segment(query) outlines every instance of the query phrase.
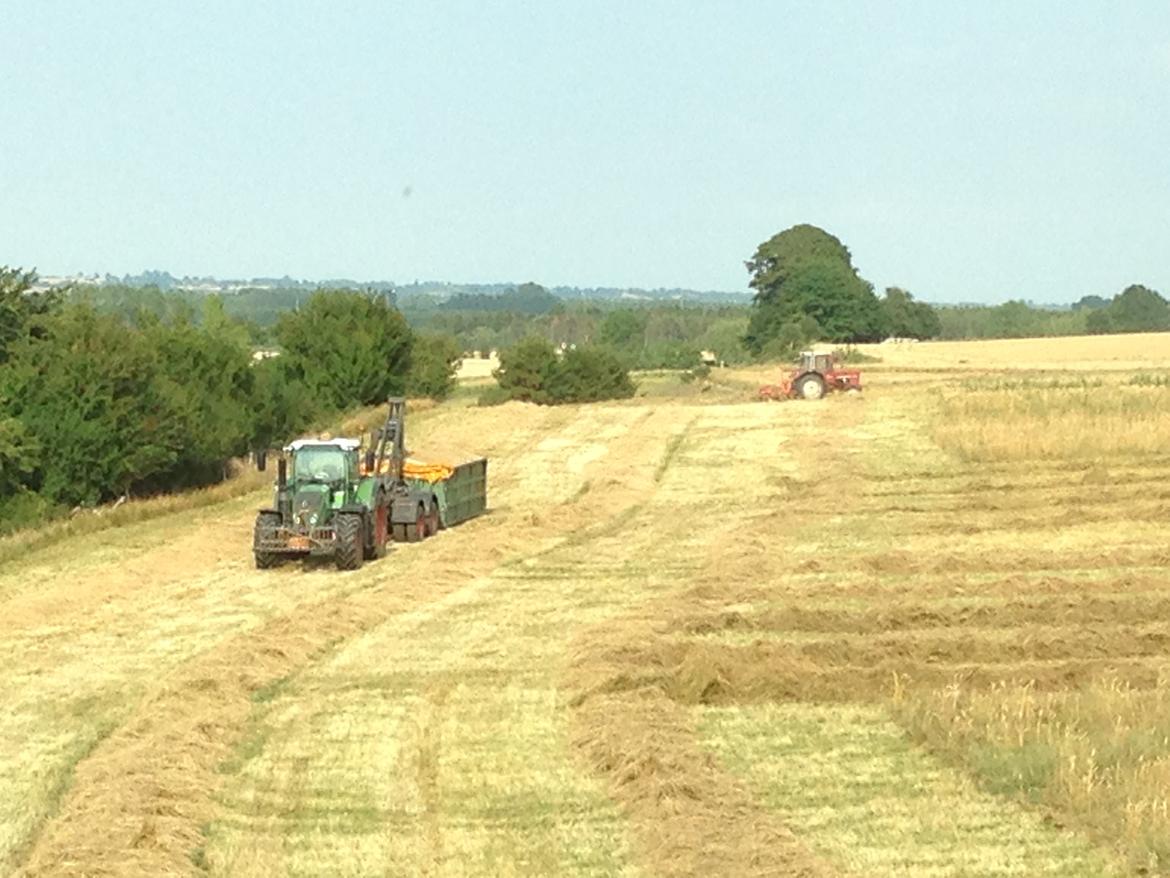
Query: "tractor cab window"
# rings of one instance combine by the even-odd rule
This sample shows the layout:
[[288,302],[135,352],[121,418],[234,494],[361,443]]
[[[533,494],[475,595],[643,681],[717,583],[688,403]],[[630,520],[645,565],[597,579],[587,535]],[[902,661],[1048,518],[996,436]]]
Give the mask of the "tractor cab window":
[[331,483],[345,480],[347,473],[347,453],[338,447],[303,447],[296,453],[293,463],[293,480],[300,482],[308,482]]

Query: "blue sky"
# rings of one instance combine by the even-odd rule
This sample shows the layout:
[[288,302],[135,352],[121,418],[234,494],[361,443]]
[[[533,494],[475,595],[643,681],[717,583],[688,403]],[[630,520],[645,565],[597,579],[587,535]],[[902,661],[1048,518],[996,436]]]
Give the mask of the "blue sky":
[[744,263],[759,242],[796,222],[820,224],[849,245],[860,272],[879,287],[898,284],[929,301],[1070,301],[1142,281],[1170,295],[1170,4],[1163,2],[862,3],[700,2],[141,3],[1,0],[0,263],[38,268],[42,273],[168,271],[195,275],[472,281],[743,290]]

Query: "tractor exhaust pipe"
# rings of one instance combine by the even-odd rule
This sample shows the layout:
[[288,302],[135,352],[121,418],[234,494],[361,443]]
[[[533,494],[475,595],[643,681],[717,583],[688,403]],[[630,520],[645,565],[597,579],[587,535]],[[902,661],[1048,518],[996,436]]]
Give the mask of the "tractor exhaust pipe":
[[277,466],[277,510],[285,523],[290,522],[292,515],[292,498],[288,490],[287,473],[287,461],[283,456],[278,459]]

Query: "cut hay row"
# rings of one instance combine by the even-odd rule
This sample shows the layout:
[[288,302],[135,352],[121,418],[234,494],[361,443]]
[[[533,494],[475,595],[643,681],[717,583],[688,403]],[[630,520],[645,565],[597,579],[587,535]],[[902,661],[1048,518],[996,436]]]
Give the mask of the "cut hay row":
[[699,728],[703,744],[749,786],[757,798],[785,820],[788,825],[854,874],[882,878],[910,875],[1049,876],[1053,878],[1104,878],[1122,873],[1113,862],[1076,833],[1055,831],[1037,815],[985,792],[912,745],[881,708],[856,706],[772,705],[705,709],[700,712]]
[[929,601],[904,599],[882,605],[855,599],[851,604],[817,605],[806,602],[777,605],[771,602],[743,601],[734,609],[713,611],[687,620],[682,629],[689,634],[717,634],[735,632],[748,639],[776,637],[793,643],[828,634],[842,634],[870,640],[900,632],[918,636],[950,632],[953,637],[986,634],[996,638],[1027,633],[1049,636],[1067,627],[1088,626],[1100,633],[1102,626],[1166,625],[1159,621],[1170,616],[1170,582],[1158,575],[1130,576],[1122,583],[1056,578],[1041,580],[1042,589],[1021,595],[1032,582],[1017,577],[993,590],[956,589],[956,596]]

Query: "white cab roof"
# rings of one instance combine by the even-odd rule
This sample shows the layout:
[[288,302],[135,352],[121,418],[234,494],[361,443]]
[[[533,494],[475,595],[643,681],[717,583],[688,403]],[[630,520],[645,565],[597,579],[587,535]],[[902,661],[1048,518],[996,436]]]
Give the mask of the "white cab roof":
[[299,439],[294,441],[285,447],[285,451],[294,452],[307,447],[333,447],[348,451],[357,450],[360,446],[360,440],[351,438],[339,438],[330,440],[312,439]]

